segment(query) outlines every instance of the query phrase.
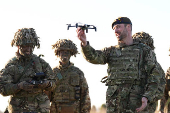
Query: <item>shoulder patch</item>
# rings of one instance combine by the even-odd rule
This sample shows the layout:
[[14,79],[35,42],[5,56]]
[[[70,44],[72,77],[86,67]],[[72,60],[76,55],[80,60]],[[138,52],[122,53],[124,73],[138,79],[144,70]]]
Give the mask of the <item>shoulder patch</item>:
[[63,78],[61,74],[62,73],[57,73],[57,76],[60,81],[62,78]]
[[14,61],[18,58],[14,57],[13,56],[12,61]]

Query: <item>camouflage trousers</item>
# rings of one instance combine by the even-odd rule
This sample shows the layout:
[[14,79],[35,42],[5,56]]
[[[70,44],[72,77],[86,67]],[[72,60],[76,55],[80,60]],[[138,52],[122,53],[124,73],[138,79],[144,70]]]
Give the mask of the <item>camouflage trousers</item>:
[[[41,112],[11,112],[14,113],[43,113]],[[9,113],[7,109],[4,113]]]
[[60,103],[52,102],[51,105],[50,109],[50,113],[80,113],[80,110],[79,107],[80,109],[79,102],[75,102],[70,104],[66,103]]
[[[129,91],[129,87],[125,88],[127,87],[121,87],[114,85],[116,86],[108,86],[108,88],[106,94],[106,103],[107,113],[137,113],[136,110],[136,108],[138,108],[142,105],[141,98],[143,97],[139,97],[141,96],[135,94],[135,91],[133,94],[133,90]],[[154,113],[156,108],[151,106],[149,106],[142,111],[139,113]]]
[[43,93],[43,94],[34,95],[30,96],[21,97],[13,96],[10,97],[8,108],[9,113],[49,113],[50,109],[50,100],[49,100],[47,95]]
[[169,104],[170,98],[166,99],[165,98],[164,96],[161,100],[160,98],[159,104],[160,106],[159,111],[161,111],[161,113],[170,113],[170,102]]

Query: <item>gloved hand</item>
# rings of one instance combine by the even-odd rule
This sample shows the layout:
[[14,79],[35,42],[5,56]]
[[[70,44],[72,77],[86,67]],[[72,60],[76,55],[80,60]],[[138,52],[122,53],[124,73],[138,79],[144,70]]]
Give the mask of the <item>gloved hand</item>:
[[49,80],[45,80],[43,83],[38,85],[39,88],[44,89],[51,86],[51,84]]
[[22,89],[26,91],[31,91],[33,89],[34,85],[29,83],[30,82],[22,81],[24,82],[20,82],[18,85],[19,89]]

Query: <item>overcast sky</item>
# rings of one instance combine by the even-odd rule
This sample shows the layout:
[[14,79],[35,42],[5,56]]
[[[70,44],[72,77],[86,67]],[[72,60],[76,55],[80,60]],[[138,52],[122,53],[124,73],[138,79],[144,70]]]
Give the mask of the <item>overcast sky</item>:
[[[114,32],[111,28],[111,25],[114,19],[121,16],[125,16],[130,18],[133,24],[132,33],[143,31],[149,33],[154,38],[155,52],[156,53],[158,62],[161,64],[165,72],[170,65],[169,51],[170,43],[170,38],[169,34],[170,28],[170,10],[169,6],[170,2],[169,0],[85,0],[87,1],[79,0],[0,0],[0,40],[1,38],[0,45],[1,54],[0,59],[0,69],[4,68],[7,61],[14,56],[17,49],[16,47],[11,47],[11,41],[13,38],[16,31],[21,28],[34,28],[36,31],[38,36],[40,37],[41,45],[40,49],[35,49],[34,53],[38,55],[43,54],[45,55],[44,59],[50,64],[52,68],[57,65],[57,61],[53,51],[51,45],[55,43],[59,39],[63,39],[67,38],[72,40],[77,46],[80,54],[77,55],[77,57],[72,57],[71,61],[84,72],[86,78],[88,83],[91,100],[92,105],[96,105],[98,107],[105,103],[106,91],[107,87],[99,81],[103,78],[101,77],[107,76],[107,65],[96,65],[88,63],[83,57],[81,51],[80,46],[80,42],[76,36],[76,28],[71,28],[68,31],[66,24],[69,24],[79,22],[86,24],[95,25],[97,28],[97,33],[93,30],[89,30],[89,33],[87,33],[87,39],[90,43],[95,49],[102,49],[102,48],[117,44],[117,41],[115,37]],[[4,110],[7,105],[7,101],[9,97],[4,97],[0,96],[0,110]]]

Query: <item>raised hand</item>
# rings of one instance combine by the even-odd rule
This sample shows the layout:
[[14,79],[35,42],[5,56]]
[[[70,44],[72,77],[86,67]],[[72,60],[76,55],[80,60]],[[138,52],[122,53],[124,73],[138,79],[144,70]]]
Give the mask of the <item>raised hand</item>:
[[84,30],[82,30],[79,26],[76,31],[77,32],[77,36],[82,43],[83,46],[86,46],[87,44],[86,36]]

